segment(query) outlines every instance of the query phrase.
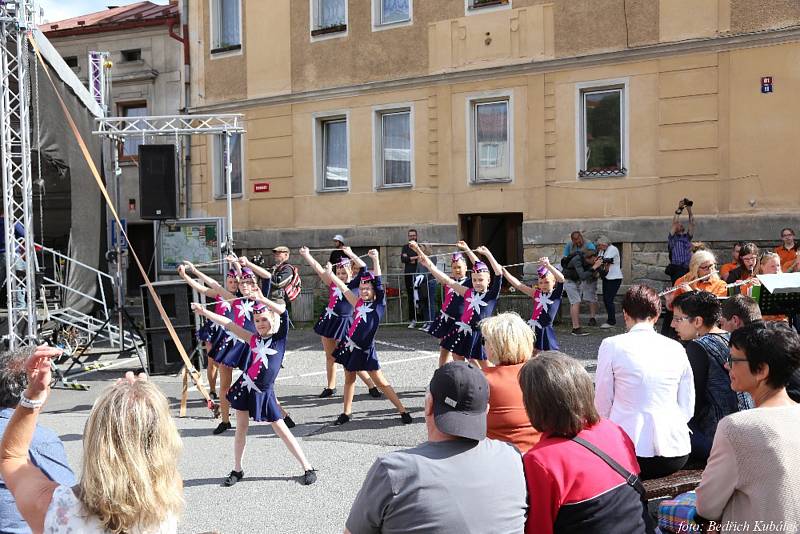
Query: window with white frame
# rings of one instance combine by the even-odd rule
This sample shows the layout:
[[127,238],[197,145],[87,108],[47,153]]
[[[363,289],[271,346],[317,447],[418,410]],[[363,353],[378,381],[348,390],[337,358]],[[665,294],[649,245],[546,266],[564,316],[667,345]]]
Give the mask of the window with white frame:
[[413,159],[411,111],[409,108],[390,110],[381,110],[376,113],[376,168],[378,176],[377,186],[382,187],[389,187],[408,186],[412,185]]
[[241,49],[241,0],[211,0],[211,52],[215,53]]
[[411,18],[412,0],[373,0],[374,24],[375,27],[394,25],[410,22]]
[[505,97],[493,99],[471,101],[470,116],[470,177],[472,182],[510,181],[512,177],[511,172],[511,149],[510,98]]
[[347,120],[346,116],[318,118],[316,122],[317,154],[317,163],[318,191],[340,191],[347,190],[349,186],[349,158]]
[[[230,140],[229,144],[230,148],[231,172],[231,192],[232,196],[241,196],[243,189],[243,157],[242,134],[235,134],[230,136]],[[227,196],[227,182],[225,170],[225,164],[226,160],[225,153],[226,144],[223,136],[214,136],[214,169],[215,197],[220,198]]]
[[505,8],[511,6],[511,0],[465,0],[467,14],[481,9],[498,8]]
[[609,87],[583,89],[580,93],[580,159],[579,177],[625,176],[627,172],[625,165],[625,139],[624,124],[625,86],[613,86]]
[[310,0],[311,6],[312,29],[311,32],[312,37],[347,31],[347,0]]
[[[133,160],[138,158],[138,150],[139,146],[145,143],[144,137],[132,136],[125,137],[125,139],[121,149],[120,156],[123,160]],[[148,115],[147,102],[135,102],[119,103],[118,106],[120,116],[125,117],[144,117]]]

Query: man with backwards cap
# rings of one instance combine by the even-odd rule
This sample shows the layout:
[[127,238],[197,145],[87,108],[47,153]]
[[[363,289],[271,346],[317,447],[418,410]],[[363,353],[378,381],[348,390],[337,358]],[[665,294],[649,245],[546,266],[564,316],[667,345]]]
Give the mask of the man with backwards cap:
[[283,300],[287,308],[291,316],[291,302],[286,297],[285,287],[290,283],[294,275],[293,270],[288,261],[290,253],[288,246],[277,246],[272,249],[273,257],[273,266],[271,270],[272,278],[272,284],[269,298],[273,300],[279,299]]
[[348,258],[343,249],[345,245],[345,238],[340,234],[336,234],[332,239],[334,243],[334,250],[330,253],[329,261],[332,265],[336,265],[342,261],[348,259]]
[[486,438],[486,416],[488,408],[489,385],[479,367],[463,361],[456,361],[447,364],[435,371],[426,395],[425,412],[428,441],[414,448],[392,452],[381,456],[374,462],[355,500],[346,523],[345,533],[359,534],[366,533],[422,532],[429,533],[485,533],[490,532],[521,533],[524,529],[527,506],[526,487],[520,454],[512,444]]

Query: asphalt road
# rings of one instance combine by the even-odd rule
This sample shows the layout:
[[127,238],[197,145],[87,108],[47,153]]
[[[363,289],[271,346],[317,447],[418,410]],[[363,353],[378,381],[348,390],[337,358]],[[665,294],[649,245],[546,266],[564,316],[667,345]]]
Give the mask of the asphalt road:
[[[318,338],[308,327],[291,331],[283,370],[277,379],[276,390],[280,400],[298,425],[293,430],[309,459],[318,471],[318,482],[311,486],[302,486],[297,479],[303,471],[268,425],[251,423],[243,466],[245,478],[232,488],[221,487],[221,481],[233,467],[233,430],[218,436],[210,434],[216,424],[196,391],[191,394],[187,417],[177,418],[181,384],[178,376],[151,376],[170,398],[184,445],[179,467],[184,480],[186,504],[179,531],[187,533],[215,532],[230,533],[254,532],[301,533],[342,532],[349,509],[368,469],[377,455],[418,444],[426,438],[422,412],[425,388],[437,364],[438,346],[435,340],[423,332],[397,327],[383,327],[378,334],[378,350],[384,373],[414,418],[414,424],[402,425],[392,405],[386,399],[371,399],[360,382],[357,386],[352,422],[342,427],[331,426],[341,410],[341,387],[344,379],[339,371],[339,388],[333,397],[325,399],[316,398],[324,385],[324,358]],[[40,421],[62,437],[71,464],[76,473],[80,472],[83,427],[94,400],[106,385],[129,369],[139,367],[137,358],[114,359],[114,355],[104,355],[100,361],[111,361],[113,366],[85,374],[78,379],[92,386],[89,391],[54,390]],[[562,330],[558,335],[563,351],[581,360],[590,372],[594,371],[597,349],[602,338],[622,331],[604,331],[593,328],[590,336],[577,338]]]

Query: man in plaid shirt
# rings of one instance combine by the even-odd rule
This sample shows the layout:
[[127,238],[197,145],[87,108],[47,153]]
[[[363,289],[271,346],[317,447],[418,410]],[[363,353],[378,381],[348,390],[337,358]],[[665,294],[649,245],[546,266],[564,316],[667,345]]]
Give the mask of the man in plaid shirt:
[[[691,254],[692,240],[695,227],[693,215],[691,206],[685,204],[685,199],[679,202],[678,207],[673,218],[668,240],[668,246],[670,258],[670,269],[669,273],[672,284],[679,278],[687,273]],[[680,215],[685,208],[688,214],[688,224],[686,229],[679,219]]]

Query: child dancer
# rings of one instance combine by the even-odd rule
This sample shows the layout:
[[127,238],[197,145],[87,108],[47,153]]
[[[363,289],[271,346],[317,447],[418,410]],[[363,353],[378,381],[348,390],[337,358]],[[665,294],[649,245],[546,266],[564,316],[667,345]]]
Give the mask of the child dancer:
[[[456,326],[456,320],[463,314],[464,298],[445,284],[443,302],[439,315],[426,331],[440,340],[439,368],[444,365],[451,359],[451,352],[443,347],[444,339]],[[472,287],[472,281],[467,272],[467,265],[464,256],[465,253],[473,264],[477,262],[478,258],[464,241],[460,241],[456,244],[462,252],[454,253],[451,258],[451,278],[461,285],[467,288]]]
[[539,266],[537,270],[538,280],[537,287],[530,287],[522,283],[504,268],[503,275],[514,288],[529,296],[533,299],[533,310],[531,318],[528,323],[534,331],[535,337],[535,347],[538,351],[551,350],[560,350],[552,323],[558,312],[562,300],[564,278],[563,274],[552,266],[546,256],[539,260]]
[[[299,253],[329,288],[328,305],[314,327],[314,331],[320,335],[326,358],[326,365],[327,385],[318,398],[330,397],[336,391],[336,381],[335,362],[333,353],[339,342],[343,340],[352,321],[352,306],[344,296],[343,292],[329,277],[322,266],[312,257],[307,247],[301,247]],[[359,287],[361,275],[365,272],[366,263],[353,253],[350,247],[342,247],[342,251],[347,256],[334,266],[335,276],[344,281],[350,291],[355,291]],[[358,375],[367,386],[372,397],[378,398],[382,395],[366,371],[359,371]]]
[[495,275],[492,279],[487,265],[479,260],[473,267],[471,288],[463,286],[439,270],[420,248],[416,242],[408,244],[418,255],[420,263],[426,266],[441,283],[449,287],[464,298],[464,309],[455,327],[442,341],[442,347],[453,353],[454,359],[472,361],[481,367],[489,367],[490,363],[483,349],[479,323],[483,319],[492,315],[498,298],[502,282],[502,269],[486,246],[477,247],[476,251],[487,259]]
[[247,330],[231,319],[211,312],[196,303],[191,304],[194,311],[218,324],[247,345],[249,350],[245,370],[228,392],[228,400],[236,411],[237,424],[234,443],[235,466],[223,483],[224,486],[232,486],[245,477],[241,463],[245,447],[249,420],[269,422],[273,429],[305,470],[300,482],[306,485],[316,482],[316,473],[305,456],[299,444],[283,420],[274,391],[274,383],[280,369],[284,355],[288,328],[288,315],[285,304],[267,299],[256,289],[252,294],[255,304],[253,311],[256,333]]
[[361,277],[359,287],[359,296],[349,289],[344,281],[333,275],[331,263],[327,263],[325,271],[330,279],[334,282],[354,308],[352,322],[345,337],[334,352],[335,361],[345,367],[344,409],[334,424],[341,425],[350,422],[357,371],[366,370],[377,386],[399,411],[403,424],[410,424],[412,420],[396,393],[382,374],[375,347],[375,335],[385,311],[385,296],[381,281],[381,269],[379,261],[378,251],[373,249],[368,253],[373,263],[373,273],[366,273]]

